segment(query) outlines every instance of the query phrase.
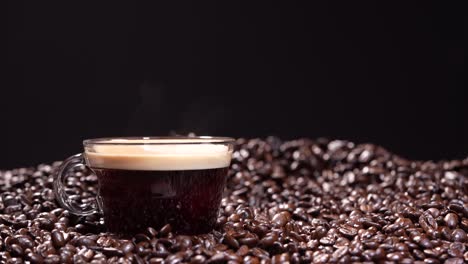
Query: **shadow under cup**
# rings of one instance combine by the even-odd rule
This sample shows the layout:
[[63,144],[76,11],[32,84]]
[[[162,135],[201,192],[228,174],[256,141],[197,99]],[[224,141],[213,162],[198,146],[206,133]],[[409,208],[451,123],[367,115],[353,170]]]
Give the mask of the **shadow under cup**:
[[91,168],[98,178],[99,188],[98,202],[104,215],[105,224],[109,232],[125,235],[138,233],[149,227],[160,228],[166,224],[171,224],[173,232],[187,234],[195,234],[206,233],[212,230],[215,225],[226,180],[232,152],[232,139],[200,138],[153,138],[144,140],[138,139],[109,139],[101,141],[85,141],[85,151],[84,156],[87,166]]

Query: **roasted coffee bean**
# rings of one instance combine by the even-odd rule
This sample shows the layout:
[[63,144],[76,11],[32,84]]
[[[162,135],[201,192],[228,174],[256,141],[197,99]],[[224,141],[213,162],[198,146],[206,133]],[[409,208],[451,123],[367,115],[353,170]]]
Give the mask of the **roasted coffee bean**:
[[94,255],[94,251],[90,249],[86,249],[77,253],[81,255],[82,255],[84,259],[88,262],[92,259]]
[[102,248],[101,252],[108,257],[121,256],[125,255],[124,254],[121,250],[114,248],[109,247],[106,247]]
[[228,248],[228,246],[224,244],[216,244],[213,248],[213,250],[218,251],[226,251]]
[[87,263],[87,261],[83,255],[74,255],[73,258],[73,262],[76,263]]
[[444,264],[461,264],[466,263],[467,259],[465,258],[466,259],[458,258],[450,258],[446,260],[445,260]]
[[436,208],[431,208],[427,209],[426,213],[430,214],[435,218],[437,218],[440,214],[440,210],[439,210]]
[[77,252],[76,246],[75,248],[74,246],[70,244],[66,244],[61,250],[67,250],[74,253],[75,252]]
[[259,240],[255,237],[244,237],[246,238],[241,238],[239,239],[239,243],[243,245],[247,245],[249,247],[253,247],[257,245],[258,241]]
[[279,254],[274,256],[273,255],[271,262],[272,264],[289,263],[289,255],[287,254]]
[[242,257],[248,254],[249,250],[250,249],[246,246],[245,245],[241,246],[237,251],[236,254]]
[[[61,258],[57,255],[51,255],[53,254],[49,255],[45,258],[44,263],[48,264],[52,264],[67,263],[72,263],[70,262],[61,262]],[[85,262],[75,261],[75,263],[83,263]],[[77,254],[76,256],[78,256]]]
[[419,219],[419,223],[422,228],[427,232],[429,231],[427,230],[436,230],[438,227],[438,225],[436,221],[432,215],[428,214],[422,214]]
[[181,250],[184,250],[192,247],[192,242],[190,237],[188,236],[178,236],[176,239],[176,243],[179,245]]
[[272,235],[268,235],[261,239],[260,244],[263,248],[267,248],[272,246],[274,242],[276,242],[278,238],[279,237],[275,234],[270,234]]
[[244,256],[243,262],[246,264],[260,264],[260,260],[256,257],[250,256],[246,256],[245,258]]
[[229,246],[235,249],[238,249],[239,247],[239,242],[234,238],[230,235],[225,235],[224,240],[223,238],[223,243],[224,243]]
[[418,249],[414,249],[413,252],[413,256],[415,256],[415,258],[422,260],[424,260],[426,257],[424,253],[422,253],[424,252]]
[[424,263],[433,264],[439,264],[440,262],[439,260],[432,258],[426,258],[424,261]]
[[53,230],[51,233],[51,237],[53,245],[57,248],[59,248],[65,245],[66,242],[65,239],[60,231],[56,230]]
[[251,251],[252,254],[257,257],[261,259],[265,259],[270,257],[270,256],[269,252],[260,248],[253,248]]
[[463,214],[464,213],[466,209],[463,206],[463,205],[456,203],[452,203],[447,207],[451,210],[455,211],[455,212]]
[[426,249],[423,251],[426,256],[432,258],[438,258],[440,254],[441,253],[436,250],[432,249]]
[[427,238],[423,238],[419,241],[419,245],[424,248],[428,249],[433,248],[433,245],[431,241]]
[[166,258],[165,263],[172,264],[180,263],[182,262],[184,258],[183,253],[179,252]]
[[34,246],[34,242],[29,236],[25,235],[19,235],[21,236],[17,236],[16,239],[17,243],[24,249],[29,248],[33,248]]
[[12,205],[8,206],[3,210],[5,214],[12,214],[16,212],[20,212],[22,210],[22,206],[19,204],[15,205]]
[[59,262],[62,263],[73,263],[73,253],[72,253],[68,251],[64,251],[60,252],[60,254],[59,258],[60,258]]
[[13,245],[9,246],[10,248],[10,252],[12,256],[22,257],[24,252],[23,248],[20,245],[16,244],[11,244]]
[[40,229],[41,228],[49,231],[53,229],[54,225],[53,221],[51,219],[47,218],[37,218],[36,220],[38,221]]
[[157,241],[160,243],[168,247],[171,247],[174,243],[175,242],[171,239],[167,238],[161,238]]
[[273,224],[277,227],[283,227],[291,218],[291,214],[290,216],[289,212],[284,211],[274,215],[272,219]]
[[454,213],[448,213],[444,218],[444,220],[446,224],[449,228],[455,228],[457,226],[458,222],[458,216]]
[[[59,207],[52,192],[53,175],[60,163],[0,172],[0,262],[11,263],[28,261],[32,263],[262,263],[311,263],[315,262],[346,263],[356,262],[445,263],[467,263],[468,202],[467,191],[468,160],[433,162],[408,161],[374,145],[322,139],[315,140],[305,139],[283,141],[271,137],[267,139],[237,140],[225,192],[215,230],[206,234],[186,236],[173,233],[170,224],[157,228],[141,228],[141,233],[127,237],[105,232],[102,216],[98,214],[84,217],[76,216]],[[78,167],[69,173],[66,183],[66,192],[76,203],[91,202],[98,191],[97,177],[84,167]]]
[[144,241],[149,241],[150,239],[147,235],[143,234],[139,233],[141,234],[137,234],[133,237],[135,238],[135,243],[141,242]]
[[84,246],[91,247],[96,245],[96,242],[93,240],[89,238],[85,237],[82,237],[77,240],[77,245],[80,246]]
[[326,253],[320,253],[315,256],[314,255],[313,262],[316,263],[328,263],[329,259],[330,256]]
[[231,222],[239,222],[241,219],[240,215],[239,215],[235,213],[233,214],[231,214],[228,218],[227,220]]
[[364,246],[368,249],[377,249],[375,248],[379,247],[380,243],[376,241],[372,240],[367,240],[362,242]]
[[452,233],[452,237],[453,241],[460,242],[464,242],[468,241],[467,237],[467,233],[464,230],[460,229],[454,229]]
[[356,228],[350,226],[344,225],[339,228],[339,232],[343,235],[349,238],[352,238],[357,235],[358,231]]
[[334,242],[333,238],[329,237],[324,237],[322,238],[318,241],[322,244],[327,246],[328,245],[333,245],[334,243]]
[[335,260],[339,260],[340,259],[345,255],[348,253],[349,249],[347,246],[342,246],[344,247],[340,247],[333,252],[332,256]]
[[134,244],[131,242],[124,242],[126,243],[122,244],[121,248],[120,248],[123,253],[126,254],[132,252],[135,248]]
[[160,230],[159,232],[162,237],[164,237],[168,235],[172,230],[172,228],[170,224],[166,224],[168,225],[163,226]]
[[44,258],[40,255],[32,252],[27,254],[25,259],[29,261],[34,264],[39,264],[44,263]]
[[466,251],[466,247],[464,243],[456,242],[451,244],[450,245],[450,246],[447,252],[448,252],[449,255],[453,257],[463,257],[464,252]]
[[399,262],[403,259],[403,255],[402,254],[398,252],[393,252],[395,253],[388,253],[386,257],[387,257],[388,260],[393,261]]
[[[96,242],[99,246],[104,247],[111,247],[113,242],[111,238],[104,236],[103,237],[99,237]],[[89,236],[87,237],[91,239],[94,240],[94,237],[89,237]]]
[[[163,258],[159,258],[155,257],[153,258],[151,258],[147,261],[151,264],[162,264],[164,263],[164,259]],[[140,263],[145,263],[143,262],[145,261],[141,260],[142,262]]]
[[465,230],[467,233],[468,231],[468,218],[465,218],[461,220],[460,223],[461,228]]
[[452,232],[449,227],[444,226],[440,228],[440,232],[442,237],[443,238],[447,240],[452,240]]
[[[139,245],[136,246],[135,253],[143,257],[149,255],[151,252],[152,251],[148,248],[143,247],[145,246],[139,244]],[[117,251],[113,250],[112,249],[112,254],[119,255]],[[173,250],[176,251],[178,250]]]
[[206,259],[206,257],[202,255],[197,255],[195,256],[190,259],[190,263],[194,264],[198,264],[205,263]]
[[146,230],[146,233],[151,237],[156,237],[158,233],[154,228],[150,227],[149,226]]
[[214,264],[219,263],[223,263],[227,261],[227,257],[225,253],[218,253],[212,256],[212,257],[208,259],[207,263],[212,263]]

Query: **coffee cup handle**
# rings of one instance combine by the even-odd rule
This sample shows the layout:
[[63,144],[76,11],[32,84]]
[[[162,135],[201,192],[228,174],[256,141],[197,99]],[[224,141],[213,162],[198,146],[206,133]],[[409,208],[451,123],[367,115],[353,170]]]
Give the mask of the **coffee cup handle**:
[[60,166],[57,173],[54,176],[54,191],[56,198],[58,202],[63,208],[68,210],[70,213],[83,216],[92,214],[102,212],[101,207],[102,209],[101,202],[98,195],[93,203],[89,204],[80,204],[76,202],[66,193],[65,188],[65,182],[68,176],[70,171],[77,167],[86,166],[84,162],[83,154],[81,153],[72,156],[66,159]]

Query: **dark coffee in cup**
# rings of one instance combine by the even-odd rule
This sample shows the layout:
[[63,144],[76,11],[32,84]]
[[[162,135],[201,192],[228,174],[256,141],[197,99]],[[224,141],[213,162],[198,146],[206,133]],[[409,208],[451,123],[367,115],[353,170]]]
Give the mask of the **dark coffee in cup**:
[[148,145],[135,145],[134,141],[128,145],[123,142],[112,142],[117,144],[99,144],[85,150],[86,163],[97,175],[100,187],[99,195],[105,222],[108,231],[121,234],[134,233],[144,230],[148,226],[159,228],[169,222],[177,233],[192,234],[209,232],[214,227],[227,176],[227,172],[231,157],[231,151],[227,145],[203,144],[178,144],[174,141],[170,144]]

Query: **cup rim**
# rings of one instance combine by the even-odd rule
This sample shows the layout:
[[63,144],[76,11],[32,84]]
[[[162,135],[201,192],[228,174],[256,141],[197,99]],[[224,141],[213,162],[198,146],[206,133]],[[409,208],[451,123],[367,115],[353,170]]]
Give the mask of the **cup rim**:
[[199,136],[160,136],[156,137],[107,137],[88,139],[84,140],[83,143],[84,146],[97,145],[165,145],[206,144],[226,144],[235,142],[235,138],[225,137]]

